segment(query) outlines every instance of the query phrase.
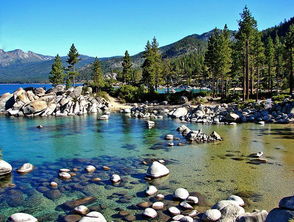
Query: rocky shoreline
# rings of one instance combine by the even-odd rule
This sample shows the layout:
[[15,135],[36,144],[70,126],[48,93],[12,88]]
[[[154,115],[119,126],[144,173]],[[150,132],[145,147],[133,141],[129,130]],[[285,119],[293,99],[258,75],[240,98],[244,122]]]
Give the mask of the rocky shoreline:
[[6,93],[1,96],[0,101],[0,113],[10,116],[21,117],[34,117],[39,116],[43,117],[50,116],[67,116],[82,115],[90,113],[101,113],[106,112],[109,108],[109,103],[103,98],[93,96],[92,89],[93,88],[80,86],[66,89],[64,85],[58,85],[46,91],[42,88],[34,88],[32,87],[24,89],[20,88],[12,93]]

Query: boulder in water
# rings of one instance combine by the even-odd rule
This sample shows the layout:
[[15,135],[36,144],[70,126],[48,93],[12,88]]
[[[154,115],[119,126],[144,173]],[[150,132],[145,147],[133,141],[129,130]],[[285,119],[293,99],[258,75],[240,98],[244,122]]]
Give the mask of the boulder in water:
[[147,176],[149,176],[153,178],[157,178],[165,176],[169,174],[169,170],[166,166],[162,164],[157,161],[154,161],[150,166],[147,171]]
[[3,160],[0,160],[0,176],[5,175],[11,173],[12,169],[12,166],[7,162]]

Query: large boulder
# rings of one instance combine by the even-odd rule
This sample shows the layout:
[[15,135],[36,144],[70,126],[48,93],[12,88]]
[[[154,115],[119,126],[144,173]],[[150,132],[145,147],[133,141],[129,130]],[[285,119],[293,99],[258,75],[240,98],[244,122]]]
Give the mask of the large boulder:
[[280,200],[279,205],[280,208],[288,209],[289,210],[293,210],[294,212],[294,196],[290,196],[288,197],[284,197],[284,198]]
[[22,88],[20,88],[13,93],[14,97],[15,102],[16,101],[20,101],[24,103],[25,104],[29,103],[30,101],[27,96],[27,95],[26,91]]
[[64,92],[66,87],[64,86],[66,85],[57,85],[53,88],[53,92],[57,93],[60,92]]
[[268,215],[266,219],[266,222],[289,222],[291,219],[294,220],[294,212],[293,210],[289,210],[277,208],[271,210]]
[[7,162],[3,160],[0,160],[0,176],[5,175],[11,173],[12,169],[12,166]]
[[83,87],[84,86],[79,86],[75,87],[73,91],[72,91],[70,95],[72,98],[76,98],[82,95]]
[[149,176],[153,178],[157,178],[165,176],[169,174],[169,170],[166,166],[162,164],[157,161],[154,161],[150,166],[147,171],[147,176]]
[[264,210],[260,211],[259,211],[251,213],[246,213],[242,215],[239,216],[236,221],[239,222],[265,222],[266,218],[267,218],[268,212]]
[[46,102],[42,100],[37,100],[33,101],[28,105],[23,108],[23,110],[24,114],[28,115],[40,112],[44,110],[48,107]]
[[9,218],[8,221],[11,222],[37,222],[38,220],[36,218],[29,214],[23,213],[14,213],[16,214],[12,214]]
[[39,88],[35,88],[34,90],[34,94],[40,97],[41,96],[45,95],[46,91],[44,88],[40,87]]
[[184,107],[179,107],[181,108],[178,108],[170,115],[174,118],[179,118],[183,116],[186,116],[188,112],[188,109]]
[[3,112],[8,109],[12,107],[14,102],[13,95],[14,94],[6,93],[4,94],[0,97],[0,112]]
[[224,200],[220,201],[211,208],[216,209],[218,209],[221,213],[222,214],[221,219],[224,221],[235,221],[237,217],[244,214],[245,212],[244,208],[240,207],[238,202],[237,202],[233,200]]
[[239,120],[240,116],[238,114],[232,112],[228,113],[225,117],[226,121],[233,122],[235,122]]

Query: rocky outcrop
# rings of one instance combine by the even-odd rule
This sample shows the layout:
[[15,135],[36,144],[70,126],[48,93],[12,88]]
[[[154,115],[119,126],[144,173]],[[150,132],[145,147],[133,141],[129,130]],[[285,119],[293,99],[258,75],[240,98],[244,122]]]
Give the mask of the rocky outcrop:
[[208,142],[212,142],[221,141],[222,139],[220,135],[216,132],[214,131],[209,135],[205,134],[201,129],[197,130],[190,130],[187,126],[183,125],[177,128],[177,129],[182,135],[184,137],[189,141],[192,142],[203,143]]
[[0,113],[4,113],[8,115],[20,117],[25,116],[60,116],[64,116],[81,115],[89,113],[100,113],[108,109],[108,103],[105,99],[97,97],[92,96],[89,89],[80,86],[73,88],[65,89],[65,86],[61,85],[57,85],[57,86],[53,88],[46,91],[42,88],[30,88],[26,90],[20,88],[12,94],[8,93],[3,94],[0,99]]

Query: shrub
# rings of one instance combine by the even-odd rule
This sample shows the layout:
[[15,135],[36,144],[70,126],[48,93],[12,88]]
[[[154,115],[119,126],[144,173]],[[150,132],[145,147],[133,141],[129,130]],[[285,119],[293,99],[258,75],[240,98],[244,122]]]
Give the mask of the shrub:
[[272,99],[273,101],[278,102],[276,103],[282,102],[287,98],[290,96],[286,94],[278,94],[280,95],[273,96]]
[[95,95],[96,97],[100,97],[106,99],[104,100],[109,101],[108,93],[104,91],[98,91]]

